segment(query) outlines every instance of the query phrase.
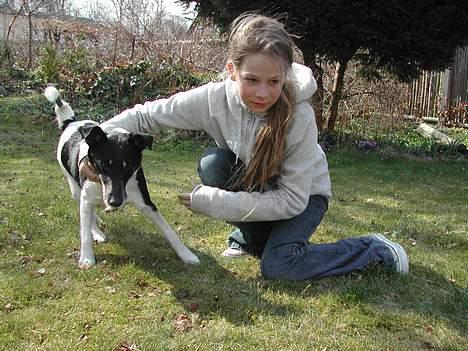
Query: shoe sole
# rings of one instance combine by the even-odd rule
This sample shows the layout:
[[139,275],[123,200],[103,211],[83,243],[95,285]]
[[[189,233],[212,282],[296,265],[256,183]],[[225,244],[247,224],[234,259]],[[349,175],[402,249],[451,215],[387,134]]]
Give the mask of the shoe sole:
[[[248,254],[243,250],[233,250],[229,248],[224,251],[223,251],[221,255],[224,257],[233,258],[239,258],[244,256]],[[234,251],[236,252],[231,253],[229,252]]]
[[374,234],[370,236],[381,241],[387,245],[392,251],[393,256],[395,260],[395,268],[398,273],[407,274],[409,271],[409,261],[406,252],[402,246],[388,239],[382,234]]

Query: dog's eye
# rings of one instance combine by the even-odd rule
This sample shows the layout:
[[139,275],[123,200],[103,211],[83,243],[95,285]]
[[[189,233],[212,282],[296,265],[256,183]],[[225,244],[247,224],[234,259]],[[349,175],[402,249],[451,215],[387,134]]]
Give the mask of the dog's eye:
[[134,162],[130,161],[123,161],[122,167],[123,166],[125,168],[129,169],[133,169],[137,166],[136,165]]

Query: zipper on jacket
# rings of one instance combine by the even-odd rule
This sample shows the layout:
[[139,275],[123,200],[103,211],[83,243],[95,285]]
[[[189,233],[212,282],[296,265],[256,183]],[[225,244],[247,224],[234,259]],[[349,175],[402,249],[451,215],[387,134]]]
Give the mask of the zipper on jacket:
[[[241,129],[240,133],[239,148],[239,155],[244,157],[246,166],[250,160],[250,158],[255,141],[257,125],[264,116],[246,109],[245,112],[247,112],[243,117],[241,121],[240,127]],[[238,157],[236,154],[236,164]],[[247,154],[250,149],[249,155]]]

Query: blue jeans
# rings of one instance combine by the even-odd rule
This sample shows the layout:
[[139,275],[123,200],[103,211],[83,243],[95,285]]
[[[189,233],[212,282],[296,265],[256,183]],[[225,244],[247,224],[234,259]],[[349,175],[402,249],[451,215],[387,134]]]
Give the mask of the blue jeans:
[[[372,264],[378,264],[393,265],[394,261],[391,251],[379,241],[366,236],[341,240],[335,243],[323,244],[309,244],[309,239],[320,223],[328,207],[328,199],[320,195],[312,195],[305,210],[300,214],[290,219],[285,220],[258,222],[237,222],[232,224],[238,228],[228,238],[229,245],[241,247],[249,253],[261,257],[261,274],[267,279],[304,280],[348,273],[354,271],[361,270]],[[206,185],[223,188],[232,183],[233,174],[239,175],[239,171],[243,166],[231,151],[218,148],[209,148],[201,157],[199,161],[198,170],[202,183]]]

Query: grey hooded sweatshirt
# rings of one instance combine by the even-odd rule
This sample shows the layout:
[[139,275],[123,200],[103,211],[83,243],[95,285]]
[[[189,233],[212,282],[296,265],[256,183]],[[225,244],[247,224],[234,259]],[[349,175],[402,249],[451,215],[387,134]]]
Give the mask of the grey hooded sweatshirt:
[[[291,79],[295,84],[297,102],[294,115],[288,128],[284,156],[276,188],[262,192],[233,192],[209,186],[200,185],[191,192],[191,208],[196,213],[232,222],[251,221],[274,221],[292,218],[305,210],[310,195],[321,195],[331,198],[331,187],[326,157],[318,143],[318,133],[313,110],[307,101],[316,90],[316,83],[309,68],[299,64],[292,64]],[[123,128],[130,132],[141,132],[155,134],[162,129],[175,128],[193,130],[203,130],[211,136],[219,147],[232,150],[245,164],[249,164],[255,140],[256,133],[267,117],[249,111],[238,95],[235,82],[228,78],[222,82],[210,83],[194,89],[176,94],[167,99],[160,99],[136,106],[103,123],[101,127],[106,131],[116,128]],[[87,155],[87,145],[82,145],[80,156]]]

